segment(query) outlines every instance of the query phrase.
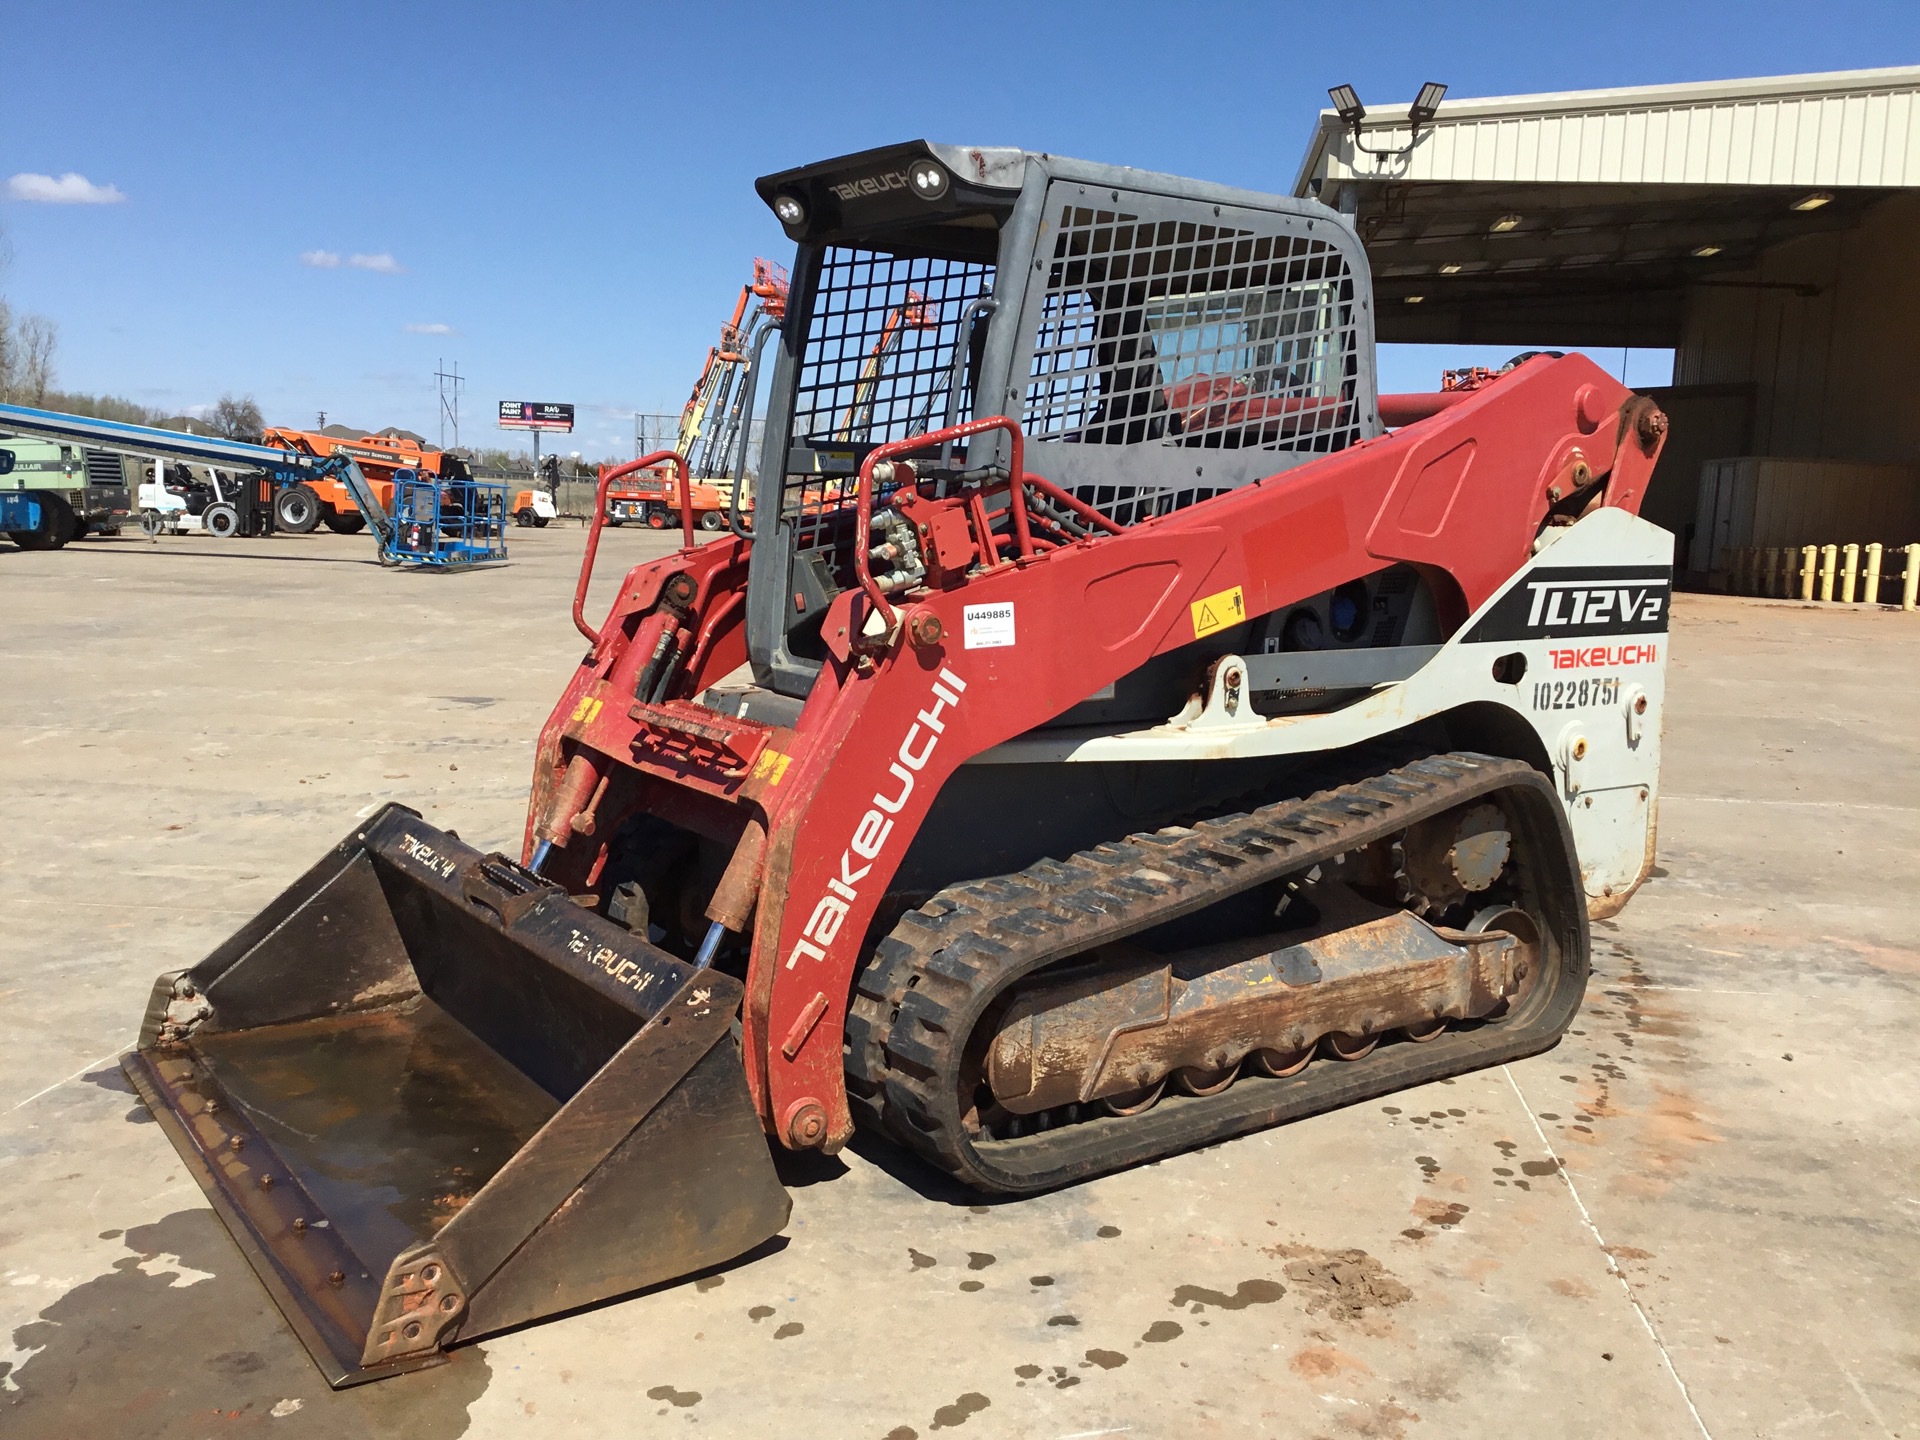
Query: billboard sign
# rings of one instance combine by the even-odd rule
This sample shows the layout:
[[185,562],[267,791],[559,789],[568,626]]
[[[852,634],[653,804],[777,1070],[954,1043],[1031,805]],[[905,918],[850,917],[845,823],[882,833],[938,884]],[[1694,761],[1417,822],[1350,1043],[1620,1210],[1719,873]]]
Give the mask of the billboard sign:
[[499,403],[499,429],[568,432],[574,428],[574,405],[570,403],[503,401]]

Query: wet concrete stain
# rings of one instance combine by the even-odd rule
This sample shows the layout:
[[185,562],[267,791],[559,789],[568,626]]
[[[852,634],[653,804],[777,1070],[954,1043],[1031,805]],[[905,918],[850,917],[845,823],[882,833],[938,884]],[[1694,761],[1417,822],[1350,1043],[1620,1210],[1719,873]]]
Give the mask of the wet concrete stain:
[[1443,1202],[1421,1198],[1415,1201],[1411,1208],[1414,1214],[1427,1225],[1439,1230],[1449,1230],[1458,1226],[1471,1211],[1471,1207],[1461,1202]]
[[1521,1164],[1520,1169],[1526,1175],[1538,1178],[1552,1175],[1557,1173],[1560,1167],[1558,1162],[1553,1160],[1527,1161]]
[[996,1263],[996,1258],[993,1254],[984,1252],[968,1252],[967,1268],[972,1271],[977,1271],[985,1269]]
[[751,1321],[756,1324],[763,1319],[770,1317],[776,1313],[775,1307],[765,1305],[757,1305],[750,1308],[747,1313]]
[[1174,1292],[1169,1303],[1177,1308],[1189,1308],[1191,1313],[1199,1314],[1209,1307],[1232,1311],[1244,1310],[1252,1305],[1273,1303],[1285,1295],[1285,1288],[1276,1281],[1255,1278],[1240,1282],[1232,1295],[1195,1285],[1180,1285]]
[[1111,1370],[1126,1365],[1128,1357],[1119,1352],[1091,1347],[1085,1352],[1087,1361],[1104,1370]]
[[1029,1277],[1029,1285],[1039,1288],[1050,1287],[1055,1283],[1054,1277],[1047,1275],[1035,1275]]
[[1152,1323],[1140,1338],[1145,1343],[1166,1343],[1178,1338],[1184,1333],[1184,1328],[1176,1322],[1164,1320]]
[[800,1322],[787,1322],[778,1327],[774,1333],[774,1339],[779,1340],[802,1334],[805,1328],[804,1324]]
[[883,1440],[919,1440],[918,1432],[911,1427],[902,1425],[894,1428],[887,1433]]
[[1042,1367],[1035,1364],[1027,1363],[1015,1367],[1014,1373],[1023,1379],[1030,1379],[1037,1378],[1042,1372]]
[[1118,1238],[1122,1233],[1121,1228],[1110,1224],[1100,1226],[1096,1232],[1097,1238]]
[[695,1282],[695,1289],[699,1292],[709,1292],[722,1286],[725,1282],[724,1276],[718,1275],[712,1275],[699,1278]]
[[118,1235],[129,1251],[108,1273],[76,1286],[12,1333],[13,1348],[30,1354],[5,1378],[18,1388],[0,1391],[0,1431],[11,1440],[64,1440],[93,1435],[139,1436],[143,1440],[201,1440],[218,1421],[221,1434],[272,1423],[274,1436],[348,1440],[404,1434],[411,1440],[452,1440],[468,1431],[468,1408],[488,1389],[492,1370],[478,1346],[456,1348],[447,1364],[390,1381],[333,1392],[210,1210],[182,1210]]
[[909,1246],[908,1253],[913,1269],[917,1270],[934,1267],[938,1262],[935,1257],[924,1254]]
[[1364,1375],[1372,1372],[1364,1363],[1330,1345],[1319,1345],[1304,1348],[1289,1359],[1289,1367],[1295,1373],[1311,1380],[1327,1380],[1347,1369]]
[[1050,1317],[1046,1322],[1049,1327],[1077,1327],[1080,1323],[1078,1317],[1071,1314],[1061,1314]]
[[1371,1312],[1386,1311],[1412,1300],[1413,1292],[1363,1249],[1328,1251],[1302,1245],[1273,1246],[1264,1252],[1289,1258],[1284,1273],[1306,1302],[1307,1313],[1349,1322],[1375,1318]]
[[934,1413],[931,1429],[935,1430],[956,1428],[962,1425],[972,1416],[989,1408],[991,1401],[986,1395],[975,1392],[967,1392],[959,1396],[953,1404],[940,1407]]
[[1423,1177],[1423,1183],[1430,1184],[1435,1176],[1440,1173],[1441,1168],[1437,1160],[1433,1156],[1422,1155],[1415,1157],[1415,1162],[1421,1170]]
[[669,1385],[660,1385],[651,1388],[646,1392],[649,1398],[658,1401],[664,1401],[677,1408],[689,1408],[700,1403],[703,1397],[700,1392],[688,1391],[682,1392]]
[[958,1288],[963,1292],[970,1293],[977,1292],[985,1288],[983,1282],[975,1280],[961,1281]]

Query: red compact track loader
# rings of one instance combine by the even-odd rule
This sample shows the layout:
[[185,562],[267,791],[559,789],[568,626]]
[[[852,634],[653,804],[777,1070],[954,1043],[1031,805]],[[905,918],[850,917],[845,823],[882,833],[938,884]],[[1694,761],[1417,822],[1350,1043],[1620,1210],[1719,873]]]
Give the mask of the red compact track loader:
[[349,1384],[435,1361],[450,1344],[736,1258],[777,1233],[789,1213],[770,1148],[838,1150],[861,1125],[983,1191],[1030,1193],[1552,1047],[1578,1009],[1588,973],[1589,921],[1621,907],[1652,867],[1672,538],[1637,517],[1667,421],[1581,356],[1536,356],[1472,388],[1426,398],[1376,394],[1370,276],[1355,233],[1322,205],[1030,152],[906,143],[762,178],[757,188],[798,248],[772,362],[746,381],[765,408],[751,512],[709,543],[634,567],[597,623],[583,609],[604,503],[596,508],[573,614],[587,647],[538,744],[523,852],[485,855],[398,805],[374,814],[205,962],[159,980],[129,1073],[331,1381]]

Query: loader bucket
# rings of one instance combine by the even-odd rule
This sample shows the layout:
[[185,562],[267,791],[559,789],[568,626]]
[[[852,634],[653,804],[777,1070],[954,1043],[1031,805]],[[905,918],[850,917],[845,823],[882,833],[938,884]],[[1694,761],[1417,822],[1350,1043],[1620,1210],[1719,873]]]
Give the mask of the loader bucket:
[[738,980],[685,963],[580,906],[501,855],[484,856],[400,806],[387,806],[198,966],[158,979],[138,1045],[123,1065],[330,1383],[342,1387],[440,1361],[447,1345],[691,1273],[745,1252],[780,1231],[790,1210],[749,1097],[731,1025],[743,990]]

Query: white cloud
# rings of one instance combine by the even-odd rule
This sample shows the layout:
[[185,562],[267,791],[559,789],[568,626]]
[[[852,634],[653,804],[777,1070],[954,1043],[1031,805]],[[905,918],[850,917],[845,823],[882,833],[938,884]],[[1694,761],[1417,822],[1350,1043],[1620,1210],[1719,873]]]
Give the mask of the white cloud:
[[454,333],[452,325],[435,322],[433,323],[410,323],[403,327],[405,333],[419,335],[449,335]]
[[7,180],[7,193],[10,198],[26,201],[59,204],[112,204],[124,202],[127,197],[112,184],[96,185],[81,174],[69,172],[57,178],[47,175],[21,171]]
[[317,249],[300,253],[299,258],[302,264],[315,268],[336,269],[343,265],[382,274],[404,274],[404,269],[391,254],[382,252],[374,254],[355,253],[344,257],[338,252]]

